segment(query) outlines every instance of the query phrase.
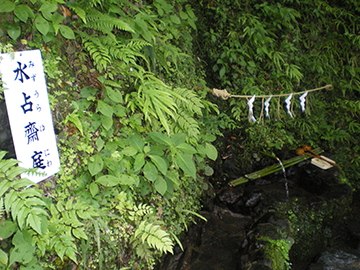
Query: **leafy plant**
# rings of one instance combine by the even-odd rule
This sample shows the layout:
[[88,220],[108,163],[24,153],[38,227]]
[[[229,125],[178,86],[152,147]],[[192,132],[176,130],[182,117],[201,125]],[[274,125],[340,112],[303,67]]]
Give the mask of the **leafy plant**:
[[[65,255],[76,263],[77,262],[76,253],[77,253],[76,238],[86,238],[83,228],[83,224],[78,220],[75,210],[78,210],[79,216],[85,219],[93,218],[89,211],[86,211],[90,208],[82,203],[77,203],[73,205],[71,201],[66,202],[65,209],[59,200],[55,205],[52,200],[44,197],[40,190],[33,187],[34,183],[27,179],[17,177],[21,174],[26,173],[36,173],[34,169],[26,169],[14,166],[19,162],[13,159],[3,160],[6,152],[0,151],[0,196],[1,230],[0,235],[1,239],[5,241],[6,245],[14,248],[0,249],[0,267],[9,267],[15,263],[29,267],[39,269],[38,257],[44,256],[46,251],[54,251],[63,260]],[[93,211],[92,215],[97,215]]]
[[[105,1],[43,2],[34,0],[28,3],[20,2],[2,1],[2,18],[7,18],[10,24],[2,23],[0,28],[9,35],[0,37],[5,40],[20,41],[22,49],[42,49],[52,107],[55,111],[55,125],[58,131],[60,157],[63,165],[55,183],[56,188],[47,191],[50,199],[46,199],[47,227],[43,234],[33,235],[31,240],[38,243],[35,250],[37,263],[50,268],[65,268],[72,262],[83,268],[98,269],[110,264],[115,270],[124,267],[152,268],[156,259],[164,253],[171,252],[176,242],[180,244],[178,236],[198,214],[203,178],[207,159],[217,159],[217,151],[211,143],[215,140],[215,136],[208,134],[203,122],[217,106],[205,100],[207,90],[201,69],[197,69],[196,58],[192,55],[191,32],[196,30],[196,17],[190,5],[181,1],[174,3],[162,0],[145,3],[138,1]],[[46,46],[39,43],[46,42]]]
[[63,5],[57,5],[65,3],[62,1],[51,2],[46,2],[34,0],[30,1],[32,3],[26,4],[21,3],[23,2],[3,0],[0,3],[0,13],[6,13],[8,18],[8,19],[1,22],[3,28],[4,28],[11,39],[16,40],[23,33],[23,37],[27,34],[33,34],[31,33],[24,33],[21,28],[20,24],[28,24],[32,25],[32,31],[36,29],[42,36],[45,42],[52,41],[59,32],[65,39],[73,39],[75,38],[73,30],[68,26],[64,24],[69,13],[68,9]]

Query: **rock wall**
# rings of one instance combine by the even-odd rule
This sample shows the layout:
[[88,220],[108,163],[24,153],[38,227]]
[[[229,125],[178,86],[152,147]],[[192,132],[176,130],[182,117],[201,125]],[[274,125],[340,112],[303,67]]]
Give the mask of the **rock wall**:
[[4,98],[3,97],[0,101],[0,150],[5,151],[9,152],[8,153],[5,157],[6,158],[16,158],[15,152],[13,144],[12,137],[10,129],[10,126],[7,113],[6,106]]

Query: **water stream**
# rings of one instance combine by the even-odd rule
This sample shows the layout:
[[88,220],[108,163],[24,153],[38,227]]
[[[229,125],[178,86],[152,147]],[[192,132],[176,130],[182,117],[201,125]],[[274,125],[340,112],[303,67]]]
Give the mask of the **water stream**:
[[288,182],[286,175],[285,167],[284,166],[281,160],[277,157],[275,157],[278,161],[280,165],[282,168],[283,173],[285,181],[285,184],[286,196],[289,197],[289,193]]

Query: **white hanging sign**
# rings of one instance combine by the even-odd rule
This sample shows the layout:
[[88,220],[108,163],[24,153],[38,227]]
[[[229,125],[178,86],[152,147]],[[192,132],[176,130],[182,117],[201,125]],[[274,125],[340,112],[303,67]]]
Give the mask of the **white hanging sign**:
[[305,107],[306,97],[308,93],[309,92],[306,92],[299,97],[301,110],[304,114],[305,112]]
[[250,118],[252,122],[256,122],[256,118],[254,117],[253,108],[253,104],[255,100],[255,95],[253,95],[247,103],[249,108],[249,112]]
[[0,54],[0,71],[2,75],[3,86],[5,87],[4,93],[15,151],[21,167],[28,168],[38,168],[38,172],[46,173],[46,176],[31,175],[23,174],[21,176],[37,183],[53,175],[59,171],[60,163],[49,103],[40,49],[31,51],[14,52],[15,57],[14,59],[8,54]]
[[264,106],[264,110],[266,114],[266,116],[269,120],[270,118],[269,111],[270,101],[272,97],[272,95],[270,95],[270,97],[265,101]]
[[291,101],[293,94],[292,92],[285,100],[286,107],[288,115],[292,118],[293,118],[293,116],[291,112],[290,105],[291,107]]

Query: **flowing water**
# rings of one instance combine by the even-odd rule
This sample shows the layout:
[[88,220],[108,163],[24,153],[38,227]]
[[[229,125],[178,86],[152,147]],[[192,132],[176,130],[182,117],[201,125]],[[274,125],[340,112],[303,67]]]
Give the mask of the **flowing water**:
[[286,175],[285,167],[284,166],[281,160],[277,157],[275,158],[277,159],[279,163],[282,168],[283,173],[285,181],[286,196],[289,197],[289,193],[288,182]]

